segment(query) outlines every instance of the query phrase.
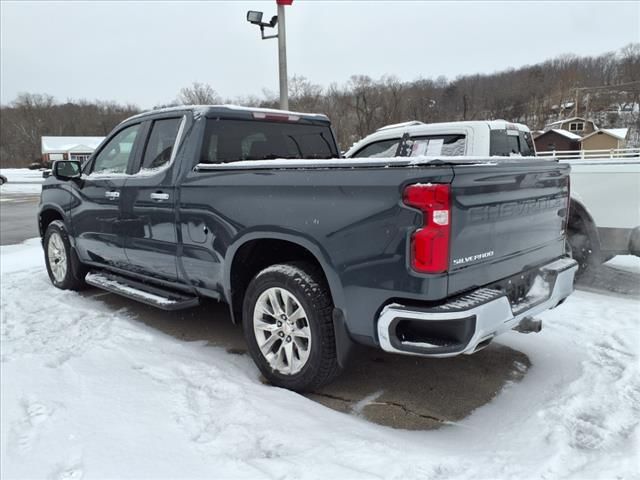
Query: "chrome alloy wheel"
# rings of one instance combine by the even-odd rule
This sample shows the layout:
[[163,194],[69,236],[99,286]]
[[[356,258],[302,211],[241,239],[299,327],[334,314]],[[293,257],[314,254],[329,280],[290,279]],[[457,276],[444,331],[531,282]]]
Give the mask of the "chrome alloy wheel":
[[285,375],[293,375],[301,371],[308,360],[312,342],[310,326],[306,313],[301,304],[291,292],[282,288],[274,287],[266,290],[260,295],[255,304],[253,315],[253,325],[256,342],[263,356],[274,370]]
[[57,282],[63,282],[67,272],[67,256],[64,244],[62,238],[58,232],[53,232],[49,238],[47,248],[49,267],[54,277]]

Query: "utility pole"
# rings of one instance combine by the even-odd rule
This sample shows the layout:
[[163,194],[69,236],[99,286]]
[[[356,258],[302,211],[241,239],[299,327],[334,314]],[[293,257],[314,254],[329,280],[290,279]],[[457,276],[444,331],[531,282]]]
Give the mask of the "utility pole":
[[280,109],[284,110],[288,110],[288,87],[287,70],[286,47],[286,34],[285,11],[285,2],[278,1],[277,11],[278,21],[278,45],[279,67],[279,77],[280,99]]
[[[261,35],[262,39],[278,38],[279,79],[280,99],[280,109],[284,110],[288,110],[288,86],[287,69],[286,46],[285,6],[290,6],[294,0],[276,0],[277,6],[277,16],[273,16],[269,22],[262,22],[263,12],[257,11],[251,11],[247,12],[247,21],[260,27]],[[273,28],[278,24],[278,33],[274,35],[264,35],[264,27]]]

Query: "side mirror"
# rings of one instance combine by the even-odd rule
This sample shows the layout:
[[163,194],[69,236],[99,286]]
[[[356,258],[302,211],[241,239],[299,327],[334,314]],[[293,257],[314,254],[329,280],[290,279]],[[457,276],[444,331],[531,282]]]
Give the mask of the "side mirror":
[[67,180],[81,177],[81,165],[79,161],[71,160],[60,160],[53,163],[52,174],[55,178],[61,180]]

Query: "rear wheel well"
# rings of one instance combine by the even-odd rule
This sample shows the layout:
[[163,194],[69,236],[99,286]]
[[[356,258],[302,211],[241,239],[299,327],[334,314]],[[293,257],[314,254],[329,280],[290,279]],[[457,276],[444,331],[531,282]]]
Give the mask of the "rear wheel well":
[[56,220],[60,220],[63,221],[63,216],[57,211],[53,209],[47,209],[40,213],[39,218],[40,234],[43,238],[50,223]]
[[256,274],[271,265],[302,261],[317,266],[326,283],[326,276],[317,258],[308,250],[300,245],[286,240],[270,239],[259,239],[250,241],[241,246],[235,254],[231,265],[230,284],[231,296],[230,303],[233,315],[234,323],[240,322],[242,317],[242,307],[244,295],[250,282]]

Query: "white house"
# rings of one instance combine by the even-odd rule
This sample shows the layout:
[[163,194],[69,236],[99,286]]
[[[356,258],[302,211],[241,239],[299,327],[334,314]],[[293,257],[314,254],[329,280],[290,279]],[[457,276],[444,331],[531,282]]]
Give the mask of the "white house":
[[105,137],[81,136],[74,137],[60,136],[43,136],[41,139],[41,150],[43,163],[47,165],[56,160],[77,160],[82,162],[87,159],[99,145]]

